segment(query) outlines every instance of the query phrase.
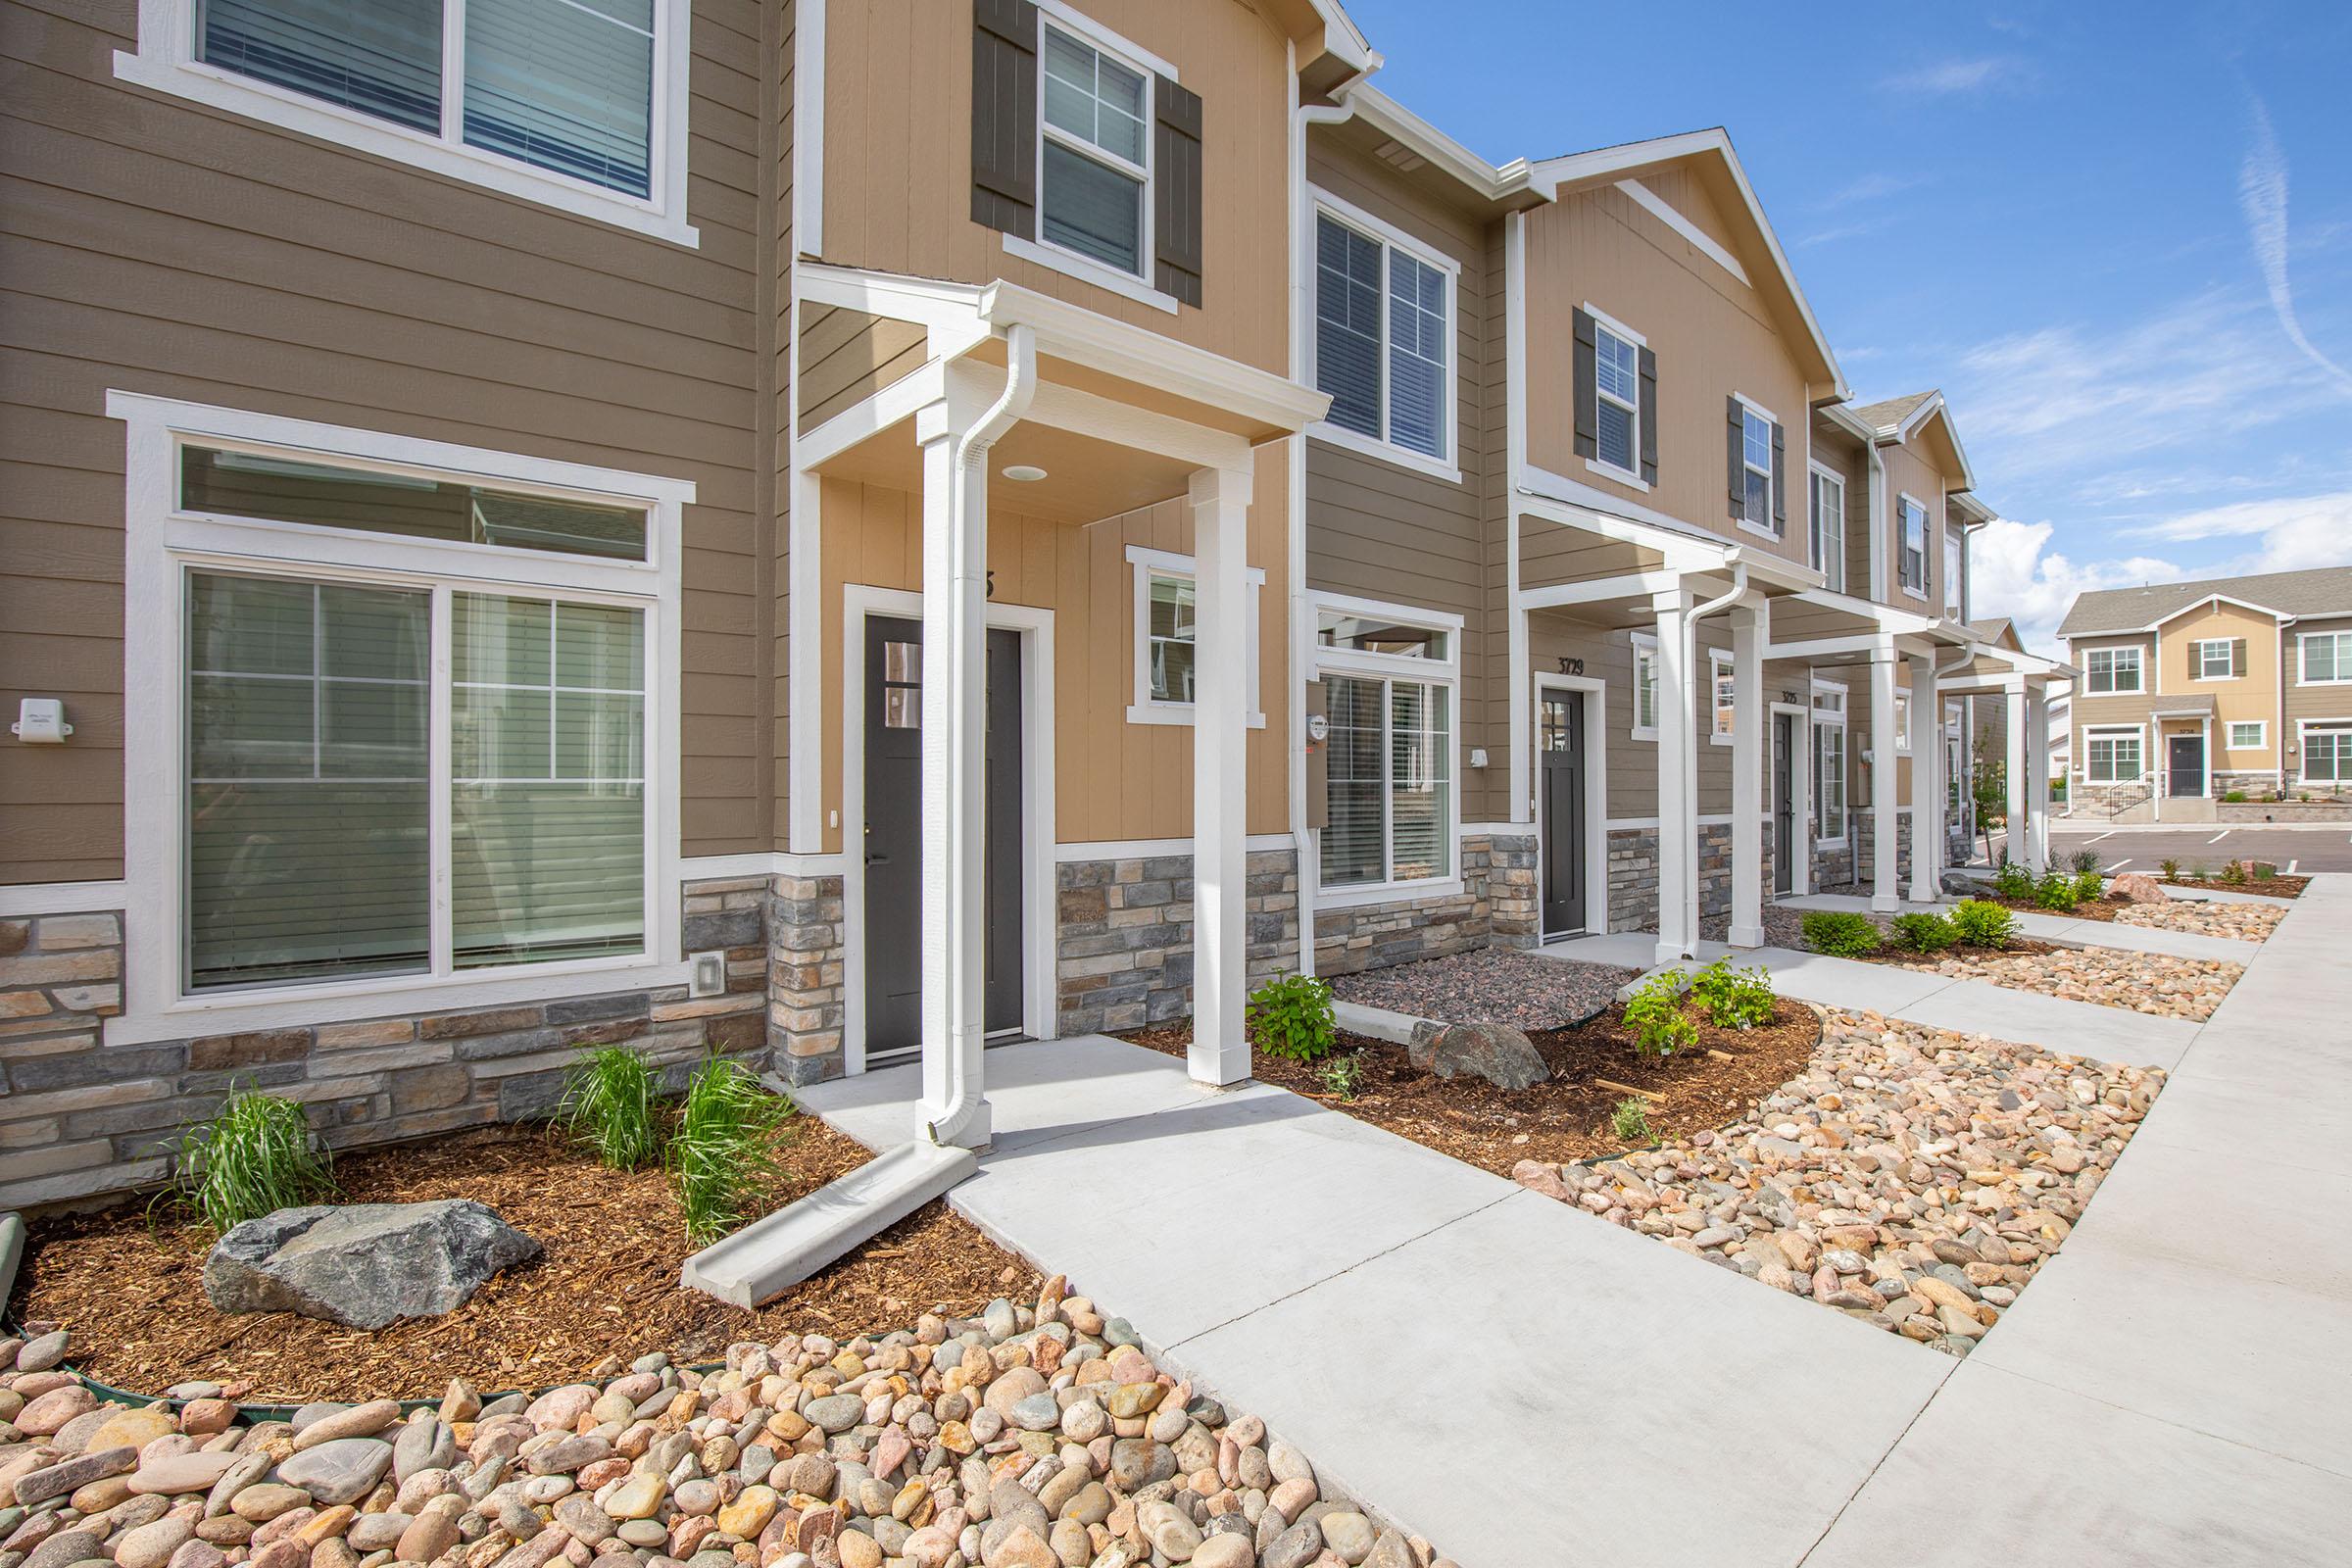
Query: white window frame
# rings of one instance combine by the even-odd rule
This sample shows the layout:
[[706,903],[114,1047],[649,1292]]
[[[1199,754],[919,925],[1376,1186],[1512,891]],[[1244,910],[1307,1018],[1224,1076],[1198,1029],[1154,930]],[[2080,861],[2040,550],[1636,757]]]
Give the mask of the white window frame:
[[[124,721],[126,940],[125,1012],[105,1024],[107,1044],[169,1040],[384,1015],[536,1001],[593,990],[622,991],[684,984],[690,969],[680,953],[679,820],[682,509],[696,498],[694,482],[115,391],[106,412],[126,424]],[[453,970],[438,940],[434,972],[190,994],[184,982],[182,909],[184,578],[190,568],[430,588],[435,593],[507,592],[634,608],[646,616],[645,950],[639,955]],[[189,444],[369,470],[484,484],[562,499],[643,507],[649,523],[646,560],[618,561],[183,511],[178,504],[179,449]],[[436,789],[431,807],[433,857],[446,855],[448,793]],[[433,892],[435,931],[447,929],[448,876],[437,867]],[[437,648],[435,682],[445,683],[448,649]]]
[[1943,564],[1944,577],[1942,607],[1945,618],[1965,619],[1965,571],[1966,538],[1964,529],[1947,524],[1944,533]]
[[[1854,812],[1850,798],[1851,772],[1849,710],[1850,692],[1846,683],[1815,676],[1810,683],[1811,704],[1808,716],[1813,738],[1808,760],[1810,785],[1813,797],[1814,844],[1817,849],[1841,849],[1846,845]],[[1840,777],[1838,829],[1834,835],[1825,831],[1821,818],[1823,793],[1819,787],[1820,750],[1825,732],[1834,730],[1838,738]],[[1836,694],[1838,704],[1834,711],[1820,708],[1818,699],[1824,694]]]
[[[1931,568],[1929,535],[1933,521],[1923,501],[1907,492],[1898,492],[1897,512],[1898,533],[1896,557],[1896,575],[1899,588],[1907,596],[1926,602],[1929,598]],[[1911,558],[1911,515],[1915,511],[1920,518],[1919,580],[1916,585],[1905,579],[1905,565]]]
[[[1824,575],[1826,591],[1842,594],[1846,591],[1845,536],[1846,477],[1834,468],[1815,461],[1808,463],[1808,518],[1810,564]],[[1834,516],[1834,530],[1825,530],[1822,524],[1821,490],[1825,484],[1836,487],[1838,505]],[[1834,553],[1827,547],[1834,537]]]
[[[2230,638],[2192,639],[2188,651],[2191,679],[2199,681],[2226,680],[2243,678],[2230,673],[2233,661],[2231,650],[2235,639]],[[2207,650],[2218,647],[2222,652],[2223,673],[2216,675],[2208,672]]]
[[[1743,489],[1745,473],[1759,473],[1764,478],[1766,520],[1760,525],[1745,517],[1743,494],[1740,514],[1734,519],[1737,527],[1758,537],[1778,541],[1783,535],[1773,513],[1773,475],[1770,441],[1772,428],[1781,422],[1772,412],[1746,395],[1735,392],[1734,396],[1743,409],[1742,446]],[[1745,419],[1749,416],[1764,421],[1768,457],[1766,466],[1760,468],[1746,455],[1746,436]]]
[[[1596,439],[1594,456],[1585,460],[1586,466],[1592,472],[1644,493],[1652,488],[1640,471],[1642,437],[1642,426],[1639,396],[1639,373],[1640,354],[1647,345],[1646,337],[1587,301],[1582,308],[1594,322],[1597,330],[1605,331],[1632,346],[1636,352],[1637,377],[1637,399],[1630,407],[1630,450],[1635,466],[1623,468],[1600,458]],[[1603,393],[1598,386],[1596,342],[1593,390],[1596,404],[1605,396],[1613,404],[1625,409],[1624,400]]]
[[[2150,748],[2148,725],[2141,724],[2085,725],[2082,732],[2082,779],[2084,783],[2109,786],[2135,784],[2150,775],[2149,757]],[[2092,776],[2096,742],[2103,741],[2111,742],[2128,737],[2133,740],[2138,749],[2138,770],[2128,777],[2096,778]]]
[[1399,251],[1444,275],[1446,308],[1446,360],[1441,375],[1442,452],[1435,457],[1396,443],[1385,435],[1376,437],[1319,419],[1306,432],[1316,438],[1456,484],[1462,483],[1458,442],[1460,371],[1456,343],[1461,264],[1398,227],[1318,187],[1309,187],[1310,212],[1305,263],[1309,291],[1305,351],[1308,385],[1320,386],[1317,363],[1315,227],[1325,216],[1381,245],[1380,279],[1381,312],[1378,354],[1380,376],[1380,427],[1385,433],[1390,427],[1392,280],[1390,274],[1390,251]]
[[1946,790],[1946,810],[1950,820],[1959,821],[1965,818],[1971,793],[1966,772],[1965,721],[1961,704],[1949,701],[1945,706],[1944,736],[1944,775]]
[[[1190,725],[1196,722],[1196,704],[1161,699],[1152,694],[1151,672],[1150,598],[1152,581],[1156,577],[1197,581],[1195,559],[1189,556],[1130,544],[1124,553],[1134,571],[1132,628],[1134,695],[1126,716],[1129,723]],[[1251,728],[1264,728],[1267,719],[1260,707],[1260,609],[1265,576],[1263,567],[1245,567],[1247,589],[1246,680],[1250,703],[1247,724]]]
[[687,220],[692,0],[655,0],[654,58],[649,125],[649,197],[642,199],[464,142],[464,0],[444,0],[442,123],[435,134],[417,130],[205,63],[196,56],[199,0],[139,0],[136,51],[116,51],[113,73],[121,80],[433,173],[691,248],[699,247],[699,230]]
[[1895,752],[1898,757],[1913,755],[1911,697],[1908,689],[1898,686],[1894,694],[1894,712]]
[[[2340,786],[2352,780],[2344,779],[2342,761],[2338,762],[2338,778],[2332,780],[2313,779],[2308,773],[2311,752],[2310,741],[2314,731],[2345,734],[2348,742],[2352,742],[2352,716],[2298,719],[2296,731],[2297,751],[2295,777],[2296,784]],[[2345,749],[2352,750],[2352,744]]]
[[[1658,639],[1654,633],[1637,631],[1631,635],[1633,654],[1629,739],[1638,742],[1657,742],[1660,730],[1655,722],[1662,696],[1658,661]],[[1642,695],[1645,689],[1652,694],[1649,704],[1653,721],[1645,725],[1642,720]]]
[[[2086,698],[2118,696],[2138,696],[2147,694],[2146,668],[2148,663],[2147,651],[2136,643],[2085,647],[2082,652],[2083,660],[2082,692]],[[2111,686],[2107,691],[2101,691],[2092,686],[2092,662],[2097,655],[2109,655]],[[2135,674],[2134,684],[2129,688],[2113,685],[2118,656],[2129,655]]]
[[[2268,749],[2268,720],[2229,720],[2224,723],[2223,750],[2227,752],[2260,752]],[[2237,731],[2250,727],[2255,733],[2252,742],[2240,744],[2237,737]]]
[[[1706,651],[1709,663],[1709,683],[1710,744],[1728,747],[1735,744],[1734,728],[1725,725],[1725,710],[1727,706],[1736,710],[1739,696],[1736,683],[1736,666],[1733,654],[1730,650],[1712,649]],[[1732,704],[1723,703],[1723,685],[1728,680],[1733,683]]]
[[2308,677],[2310,644],[2316,640],[2328,639],[2335,641],[2334,667],[2342,671],[2352,666],[2352,629],[2298,633],[2297,642],[2297,686],[2327,686],[2352,684],[2352,674],[2340,674],[2332,678],[2313,679]]
[[[1002,238],[1005,252],[1174,316],[1180,312],[1180,301],[1152,283],[1155,269],[1156,75],[1182,83],[1175,67],[1059,0],[1039,0],[1041,27],[1054,26],[1145,77],[1143,161],[1140,167],[1050,125],[1045,117],[1043,31],[1038,38],[1040,82],[1038,94],[1033,180],[1037,198],[1036,237],[1006,233]],[[1129,273],[1047,239],[1044,232],[1045,150],[1050,140],[1104,166],[1143,178],[1138,272]]]
[[[1463,721],[1460,679],[1463,616],[1457,613],[1350,596],[1317,594],[1308,609],[1318,630],[1312,648],[1312,679],[1330,674],[1446,687],[1450,731],[1448,818],[1443,830],[1450,869],[1446,876],[1317,886],[1315,907],[1347,907],[1391,902],[1407,897],[1420,899],[1451,896],[1464,888],[1461,861]],[[1446,656],[1444,660],[1330,647],[1319,641],[1320,619],[1325,612],[1376,616],[1398,623],[1446,632]],[[1384,829],[1393,867],[1393,749],[1383,742]],[[1384,738],[1390,721],[1389,702],[1384,694],[1382,710]],[[1312,849],[1319,876],[1321,845],[1318,838]]]

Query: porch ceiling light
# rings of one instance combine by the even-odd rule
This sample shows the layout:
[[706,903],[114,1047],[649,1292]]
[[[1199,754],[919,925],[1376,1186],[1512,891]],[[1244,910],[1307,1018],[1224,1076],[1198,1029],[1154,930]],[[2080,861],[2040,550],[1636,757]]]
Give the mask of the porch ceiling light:
[[1040,466],[1024,464],[1012,464],[1001,469],[1002,476],[1010,481],[1026,483],[1042,481],[1048,477],[1048,470]]

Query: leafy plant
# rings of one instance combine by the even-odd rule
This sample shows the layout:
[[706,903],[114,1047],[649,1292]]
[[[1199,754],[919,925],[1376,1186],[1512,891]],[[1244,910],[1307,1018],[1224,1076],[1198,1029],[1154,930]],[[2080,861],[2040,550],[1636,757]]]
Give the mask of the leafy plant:
[[1811,951],[1833,956],[1861,956],[1877,952],[1884,940],[1880,928],[1872,921],[1861,914],[1843,911],[1812,911],[1804,914],[1801,921],[1801,931],[1804,942]]
[[776,1177],[775,1135],[796,1108],[788,1098],[771,1093],[739,1061],[713,1055],[697,1068],[688,1084],[665,1159],[692,1243],[705,1246],[742,1224],[759,1193]]
[[2099,867],[2100,858],[2096,850],[2084,849],[2074,852],[2070,858],[2071,867],[2078,875],[2096,871]]
[[1768,970],[1760,966],[1735,971],[1725,956],[1699,970],[1690,983],[1690,996],[1701,1005],[1713,1027],[1747,1029],[1770,1023],[1775,1011],[1776,998]]
[[2235,789],[2225,792],[2222,798],[2225,803],[2233,804],[2244,804],[2247,800],[2246,791]]
[[2080,901],[2076,879],[2054,866],[2045,871],[2033,892],[2034,903],[2042,908],[2062,912],[2071,911]]
[[657,1088],[654,1073],[637,1053],[620,1044],[585,1048],[567,1074],[565,1093],[557,1117],[584,1144],[594,1150],[601,1163],[613,1170],[635,1170],[654,1160],[660,1150],[660,1130],[656,1108]]
[[1246,1026],[1256,1049],[1269,1054],[1298,1061],[1312,1061],[1330,1053],[1337,1044],[1337,1028],[1329,986],[1318,977],[1291,974],[1270,979],[1251,994],[1246,1008]]
[[2278,876],[2278,866],[2270,862],[2255,861],[2250,866],[2252,876],[2255,881],[2269,881]]
[[1319,1071],[1319,1076],[1326,1091],[1342,1101],[1354,1101],[1360,1089],[1363,1067],[1360,1052],[1333,1057],[1324,1062]]
[[212,1118],[183,1132],[180,1176],[181,1195],[217,1233],[274,1211],[332,1198],[336,1192],[329,1153],[314,1144],[304,1106],[290,1100],[249,1090],[231,1094]]
[[1625,1005],[1624,1022],[1635,1038],[1637,1054],[1646,1060],[1660,1060],[1696,1045],[1697,1030],[1682,1008],[1683,970],[1670,968],[1652,976],[1636,990]]
[[2180,876],[2181,868],[2181,863],[2178,858],[2168,858],[2160,861],[2160,869],[2167,880],[2177,879]]
[[1935,954],[1950,948],[1958,941],[1958,934],[1951,921],[1939,914],[1929,912],[1913,912],[1896,915],[1891,922],[1893,942],[1898,947],[1922,954]]
[[2011,911],[1998,905],[1970,898],[1953,906],[1949,919],[1961,943],[1971,947],[1998,950],[2006,947],[2014,935],[2017,922]]
[[2240,885],[2249,879],[2242,861],[2232,860],[2226,863],[2221,872],[2221,879],[2226,885]]
[[1993,890],[1998,898],[2015,901],[2027,901],[2034,898],[2035,889],[2032,873],[2022,864],[2004,859],[1996,871],[1992,881]]
[[1649,1143],[1654,1137],[1648,1121],[1645,1102],[1639,1097],[1628,1097],[1617,1103],[1612,1112],[1611,1129],[1614,1136],[1626,1143]]
[[2078,903],[2098,903],[2106,897],[2106,886],[2102,875],[2095,869],[2078,872],[2074,880]]

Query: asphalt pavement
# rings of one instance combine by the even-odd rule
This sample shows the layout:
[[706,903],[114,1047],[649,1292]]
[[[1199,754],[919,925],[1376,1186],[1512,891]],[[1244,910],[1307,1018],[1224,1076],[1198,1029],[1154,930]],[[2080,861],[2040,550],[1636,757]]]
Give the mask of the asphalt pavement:
[[2177,858],[2186,867],[2204,863],[2214,867],[2230,858],[2273,860],[2282,872],[2352,871],[2352,823],[2314,824],[2291,827],[2265,825],[2245,826],[2222,823],[2156,825],[2141,824],[2105,829],[2088,824],[2053,822],[2052,852],[2067,855],[2083,848],[2094,848],[2101,857],[2100,869],[2111,874],[2122,869],[2154,872],[2164,858]]

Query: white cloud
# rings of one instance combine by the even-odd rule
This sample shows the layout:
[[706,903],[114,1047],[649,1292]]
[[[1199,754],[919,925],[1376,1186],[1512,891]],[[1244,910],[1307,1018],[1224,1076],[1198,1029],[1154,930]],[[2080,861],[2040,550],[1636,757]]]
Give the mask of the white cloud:
[[2352,490],[2304,497],[2266,499],[2205,509],[2150,525],[2127,530],[2128,535],[2171,542],[2239,539],[2251,541],[2250,547],[2218,568],[2199,571],[2199,575],[2239,575],[2304,569],[2352,564]]
[[2298,318],[2288,277],[2288,165],[2262,100],[2254,100],[2254,142],[2240,168],[2239,203],[2248,227],[2249,238],[2266,284],[2270,302],[2286,336],[2305,357],[2346,391],[2352,391],[2352,375],[2311,342]]
[[1881,200],[1924,184],[1924,176],[1874,172],[1860,176],[1813,205],[1815,211],[1827,211],[1866,202]]
[[1997,519],[1977,532],[1970,547],[1972,612],[1980,618],[2011,616],[2023,642],[2034,651],[2057,653],[2054,631],[2076,597],[2082,592],[2177,580],[2186,574],[2177,564],[2156,557],[2139,557],[2081,563],[2046,548],[2055,531],[2053,523]]
[[2019,62],[2003,57],[1983,57],[1972,59],[1954,60],[1888,76],[1881,84],[1884,89],[1896,92],[1955,95],[1975,92],[2014,81]]

